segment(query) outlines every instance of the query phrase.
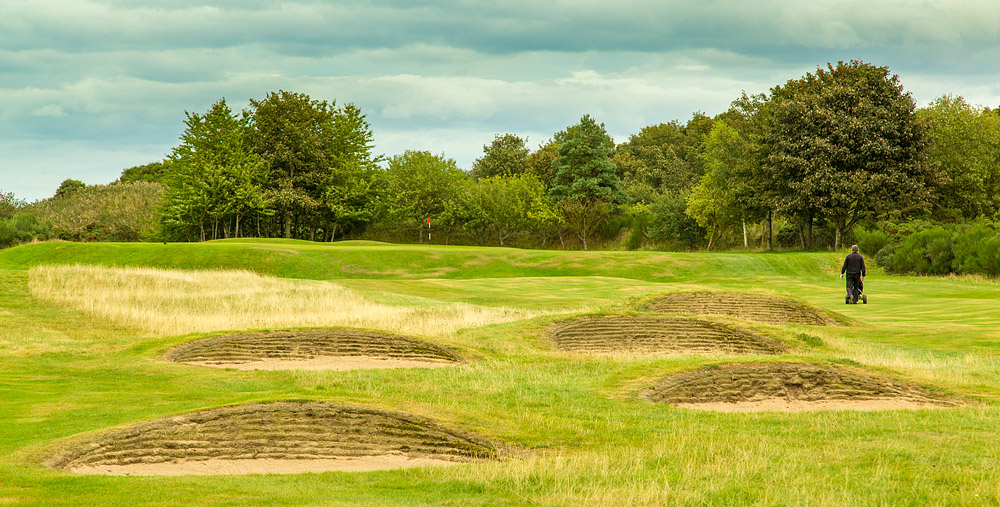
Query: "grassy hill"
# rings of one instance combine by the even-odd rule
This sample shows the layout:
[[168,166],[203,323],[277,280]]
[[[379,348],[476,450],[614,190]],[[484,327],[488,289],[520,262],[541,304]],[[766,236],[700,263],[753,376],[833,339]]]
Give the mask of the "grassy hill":
[[[0,503],[51,505],[144,504],[272,505],[353,504],[638,504],[975,505],[1000,503],[1000,452],[995,443],[1000,420],[1000,285],[986,280],[897,277],[872,272],[866,282],[871,305],[845,306],[838,253],[722,253],[574,252],[345,242],[330,244],[276,240],[231,240],[194,244],[88,244],[49,242],[0,251]],[[292,400],[332,401],[408,413],[481,434],[521,449],[513,460],[446,467],[353,473],[335,472],[290,475],[113,477],[77,475],[43,466],[56,452],[113,430],[172,415],[242,403]],[[280,314],[282,328],[337,324],[337,297],[362,299],[383,314],[426,324],[418,335],[461,352],[470,361],[454,368],[333,371],[238,371],[171,363],[162,358],[172,347],[220,332],[254,327],[226,314],[238,309]],[[554,350],[544,333],[547,325],[580,314],[642,312],[646,301],[661,293],[694,290],[733,290],[787,296],[836,315],[845,326],[770,325],[717,316],[710,320],[764,334],[792,349],[781,356],[671,355],[588,355]],[[665,376],[703,367],[745,361],[796,361],[861,368],[969,402],[965,407],[917,410],[721,413],[653,404],[639,394]],[[462,327],[477,320],[446,320],[462,312],[489,317],[482,326]],[[167,269],[150,272],[140,288],[130,285],[137,267]],[[177,315],[167,324],[139,311],[151,308]],[[68,266],[47,279],[41,266]],[[96,272],[76,265],[116,268]],[[364,326],[382,330],[395,323]]]

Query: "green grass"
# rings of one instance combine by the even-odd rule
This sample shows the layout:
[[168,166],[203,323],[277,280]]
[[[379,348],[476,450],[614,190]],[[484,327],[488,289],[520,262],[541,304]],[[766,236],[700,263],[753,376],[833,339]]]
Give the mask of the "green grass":
[[[485,248],[242,240],[189,244],[104,244],[44,243],[0,251],[0,504],[57,505],[240,505],[441,504],[462,505],[539,504],[994,505],[1000,502],[1000,334],[1000,285],[985,280],[896,277],[872,272],[866,284],[871,305],[844,306],[839,277],[840,253],[741,254],[737,253],[571,252]],[[315,372],[240,372],[166,363],[160,358],[167,349],[198,336],[149,337],[140,332],[32,298],[28,286],[28,268],[53,263],[205,269],[245,269],[286,278],[334,280],[384,302],[427,300],[552,310],[586,307],[599,311],[630,311],[651,295],[678,290],[762,290],[788,295],[845,316],[848,327],[748,326],[797,345],[797,352],[779,359],[854,362],[908,381],[979,401],[980,405],[945,410],[730,414],[691,411],[646,403],[636,395],[659,377],[696,367],[747,358],[687,356],[588,357],[551,351],[541,333],[554,316],[463,331],[445,340],[476,358],[459,368]],[[362,404],[417,414],[524,447],[524,457],[506,462],[380,472],[216,477],[80,477],[40,465],[60,448],[112,429],[171,414],[243,402],[308,398]]]

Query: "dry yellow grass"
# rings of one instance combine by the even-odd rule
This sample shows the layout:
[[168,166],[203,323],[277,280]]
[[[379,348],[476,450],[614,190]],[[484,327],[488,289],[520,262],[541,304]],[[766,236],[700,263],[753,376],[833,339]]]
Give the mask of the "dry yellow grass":
[[245,271],[188,271],[147,268],[118,268],[78,266],[41,266],[31,269],[29,282],[32,295],[40,299],[57,303],[161,336],[214,331],[294,327],[349,326],[428,336],[446,336],[460,329],[531,318],[543,313],[517,309],[449,303],[431,303],[418,305],[389,305],[370,301],[355,291],[330,282],[276,278]]

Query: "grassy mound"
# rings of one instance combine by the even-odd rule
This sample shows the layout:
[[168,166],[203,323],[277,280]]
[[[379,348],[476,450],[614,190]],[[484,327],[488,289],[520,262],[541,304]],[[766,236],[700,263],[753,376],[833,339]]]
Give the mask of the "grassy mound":
[[957,406],[957,401],[934,395],[926,390],[889,379],[843,368],[800,363],[758,363],[754,364],[736,364],[684,373],[663,379],[643,395],[653,402],[684,406],[703,404],[767,402],[773,400],[789,402],[806,402],[802,406],[807,407],[809,403],[874,401],[895,401],[916,406]]
[[203,339],[182,345],[168,352],[166,359],[177,362],[217,364],[230,363],[246,363],[268,359],[293,360],[311,359],[324,356],[356,356],[374,358],[459,362],[461,358],[458,353],[448,348],[412,338],[389,334],[342,328],[325,329],[286,330],[236,334]]
[[777,354],[786,351],[788,347],[777,341],[744,330],[721,324],[689,318],[661,316],[631,316],[611,315],[607,316],[587,316],[555,324],[548,329],[549,336],[556,347],[561,350],[591,353],[691,353],[759,354]]
[[729,292],[725,293],[705,292],[667,294],[648,305],[651,311],[669,313],[688,313],[710,315],[720,315],[771,324],[838,325],[836,321],[813,308],[795,301],[779,297],[755,294]]
[[142,464],[206,460],[293,459],[300,460],[391,455],[434,458],[460,462],[495,459],[501,455],[498,445],[480,437],[444,427],[422,418],[374,409],[317,402],[279,402],[220,408],[148,422],[107,434],[89,443],[70,450],[50,462],[50,466],[71,470],[85,466]]

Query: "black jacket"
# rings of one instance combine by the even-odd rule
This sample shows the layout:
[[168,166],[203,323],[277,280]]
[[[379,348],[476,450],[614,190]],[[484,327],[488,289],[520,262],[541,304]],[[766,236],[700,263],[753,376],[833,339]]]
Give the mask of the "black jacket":
[[849,275],[855,275],[859,274],[862,276],[866,276],[866,271],[864,259],[859,253],[851,253],[846,257],[842,267],[841,274],[847,273]]

